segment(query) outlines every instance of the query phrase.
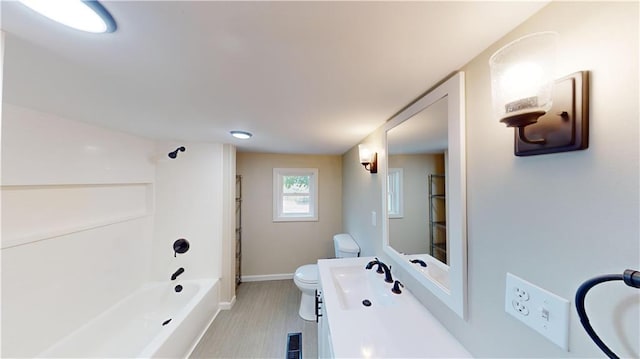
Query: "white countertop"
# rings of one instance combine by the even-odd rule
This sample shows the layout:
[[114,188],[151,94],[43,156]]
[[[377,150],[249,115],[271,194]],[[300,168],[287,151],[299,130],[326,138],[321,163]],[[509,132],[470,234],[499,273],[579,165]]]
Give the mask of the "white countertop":
[[[413,296],[407,288],[402,288],[402,294],[391,293],[392,284],[384,283],[384,275],[375,273],[375,269],[365,270],[366,265],[373,257],[318,260],[318,266],[324,301],[325,314],[328,318],[334,355],[337,358],[385,358],[472,357],[469,353],[433,315]],[[355,306],[346,309],[342,303],[331,270],[336,267],[352,267],[361,265],[364,274],[373,280],[378,287],[390,291],[392,304],[378,305],[373,297],[371,307]]]

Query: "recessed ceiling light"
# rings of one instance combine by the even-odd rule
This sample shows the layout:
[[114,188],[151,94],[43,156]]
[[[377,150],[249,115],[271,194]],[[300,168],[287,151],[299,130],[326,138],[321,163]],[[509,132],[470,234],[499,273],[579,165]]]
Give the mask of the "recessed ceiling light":
[[234,130],[235,131],[230,131],[230,134],[234,137],[240,139],[248,139],[252,137],[252,134],[248,132],[244,131]]
[[112,16],[98,1],[94,0],[83,1],[79,0],[20,0],[21,3],[42,15],[50,19],[78,30],[95,33],[115,32],[117,26]]

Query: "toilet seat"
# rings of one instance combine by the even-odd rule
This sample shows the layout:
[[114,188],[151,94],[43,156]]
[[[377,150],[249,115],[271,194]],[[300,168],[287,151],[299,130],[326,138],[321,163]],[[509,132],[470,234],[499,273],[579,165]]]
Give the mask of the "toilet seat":
[[319,276],[318,272],[318,268],[317,264],[307,264],[309,265],[304,265],[298,268],[294,274],[294,278],[301,283],[308,284],[317,284]]

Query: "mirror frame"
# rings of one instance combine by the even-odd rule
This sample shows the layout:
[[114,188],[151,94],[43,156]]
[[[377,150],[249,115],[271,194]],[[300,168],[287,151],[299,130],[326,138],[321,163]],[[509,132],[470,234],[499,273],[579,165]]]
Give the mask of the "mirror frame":
[[[457,72],[447,80],[418,99],[388,121],[384,128],[384,146],[385,150],[384,163],[382,167],[383,213],[383,250],[399,267],[404,269],[421,284],[444,303],[461,318],[466,318],[467,277],[466,192],[465,111],[464,93],[465,89],[464,72]],[[415,264],[410,263],[406,256],[393,249],[389,244],[389,221],[387,213],[387,195],[388,153],[387,132],[436,102],[446,96],[448,101],[448,146],[447,169],[447,208],[446,215],[449,258],[448,275],[449,288],[445,288],[433,278],[419,270]],[[431,260],[441,263],[426,253]]]

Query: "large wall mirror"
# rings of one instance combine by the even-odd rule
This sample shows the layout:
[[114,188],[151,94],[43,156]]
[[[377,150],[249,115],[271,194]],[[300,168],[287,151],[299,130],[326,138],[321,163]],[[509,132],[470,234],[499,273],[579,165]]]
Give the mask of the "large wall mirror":
[[413,103],[389,121],[385,129],[386,147],[386,158],[383,185],[386,214],[384,224],[384,250],[390,257],[460,316],[465,318],[466,288],[466,225],[465,174],[464,73],[458,73]]

